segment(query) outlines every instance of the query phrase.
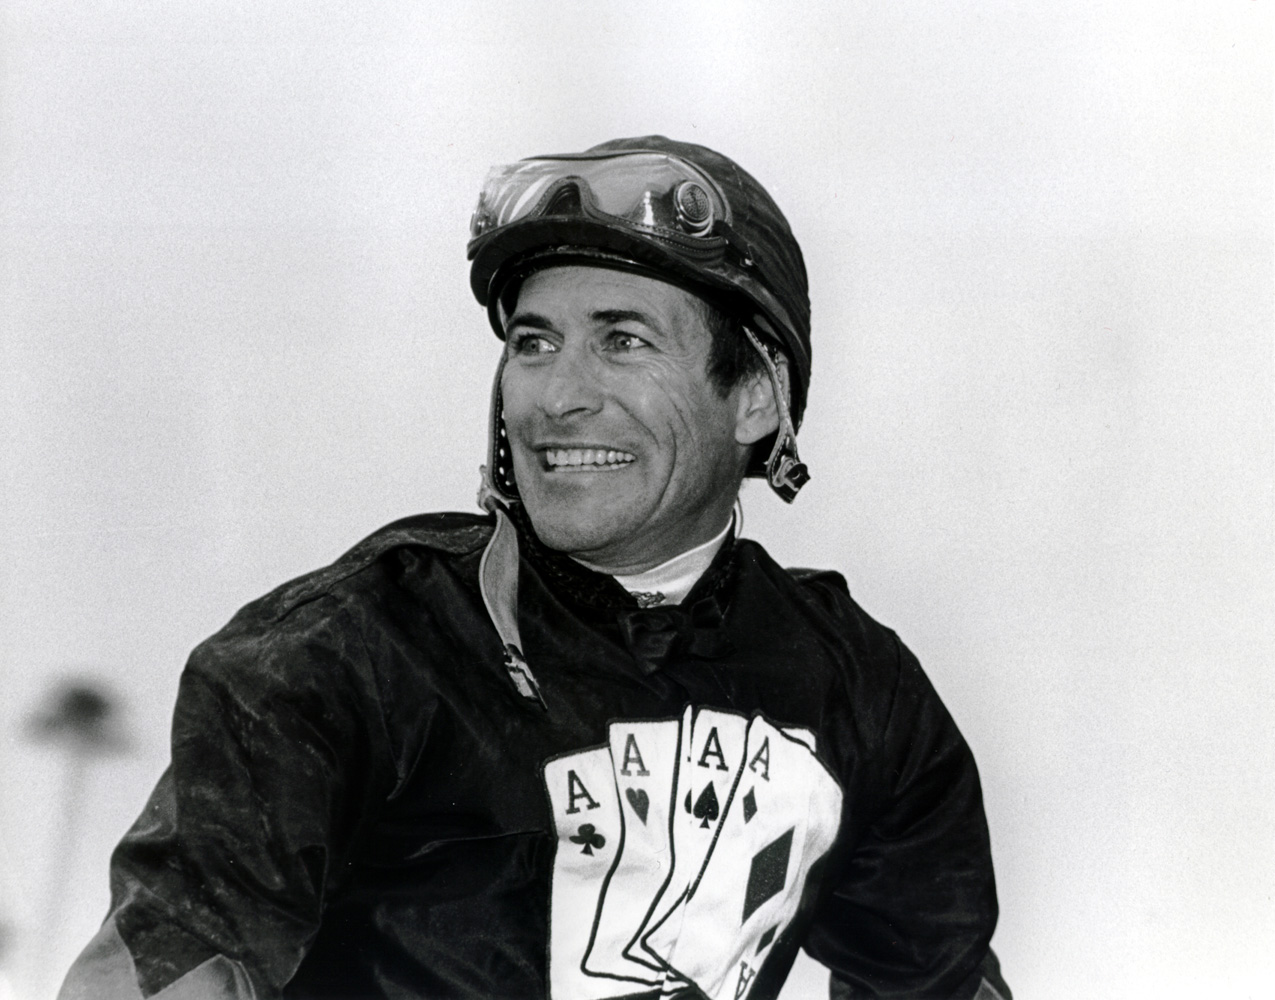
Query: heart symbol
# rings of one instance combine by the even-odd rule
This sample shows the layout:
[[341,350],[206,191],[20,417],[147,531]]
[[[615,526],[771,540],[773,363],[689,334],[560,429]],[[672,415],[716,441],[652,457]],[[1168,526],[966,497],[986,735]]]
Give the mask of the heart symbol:
[[644,825],[646,824],[649,807],[649,797],[646,791],[640,789],[628,788],[625,792],[626,798]]

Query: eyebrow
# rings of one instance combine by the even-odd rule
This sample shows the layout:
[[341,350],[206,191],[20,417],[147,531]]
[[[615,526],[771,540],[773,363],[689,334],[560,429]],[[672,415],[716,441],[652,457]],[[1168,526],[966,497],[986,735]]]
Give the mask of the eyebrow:
[[[596,323],[614,323],[626,321],[638,322],[653,330],[660,330],[659,326],[651,315],[641,310],[625,309],[601,309],[590,314],[590,319]],[[518,325],[525,325],[550,330],[555,329],[555,324],[547,317],[539,313],[520,311],[515,313],[505,322],[508,329]]]
[[554,324],[545,316],[531,312],[520,311],[509,317],[505,324],[507,329],[519,325],[526,325],[546,329],[554,329]]
[[625,309],[607,309],[593,312],[590,317],[596,322],[613,323],[627,321],[633,321],[638,322],[654,330],[658,330],[659,326],[649,314],[639,310]]

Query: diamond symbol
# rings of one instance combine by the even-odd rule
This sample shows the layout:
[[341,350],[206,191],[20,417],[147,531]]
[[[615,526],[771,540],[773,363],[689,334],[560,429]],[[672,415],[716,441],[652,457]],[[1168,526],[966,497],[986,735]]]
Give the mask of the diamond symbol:
[[758,954],[768,946],[774,939],[778,925],[775,925],[768,929],[762,936],[754,953]]
[[765,902],[783,890],[786,882],[787,870],[795,827],[790,829],[756,853],[751,862],[741,922],[745,921]]
[[753,789],[750,788],[743,800],[743,808],[744,822],[747,823],[753,818],[757,811],[757,805]]

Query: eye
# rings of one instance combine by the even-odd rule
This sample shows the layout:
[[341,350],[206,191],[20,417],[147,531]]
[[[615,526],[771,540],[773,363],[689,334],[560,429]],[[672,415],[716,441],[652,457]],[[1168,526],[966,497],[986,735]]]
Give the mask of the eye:
[[556,345],[543,335],[529,331],[521,331],[508,334],[509,352],[514,355],[538,355],[552,352],[557,350]]
[[617,330],[610,333],[608,337],[608,348],[620,352],[629,352],[650,346],[649,342],[637,335],[628,331]]

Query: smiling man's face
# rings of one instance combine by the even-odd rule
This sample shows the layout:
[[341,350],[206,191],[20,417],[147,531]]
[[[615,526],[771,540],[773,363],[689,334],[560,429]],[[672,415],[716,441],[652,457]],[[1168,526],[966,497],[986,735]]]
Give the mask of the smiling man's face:
[[769,389],[746,381],[723,395],[706,373],[712,340],[700,304],[688,291],[651,277],[591,266],[556,266],[532,273],[523,283],[507,325],[507,358],[502,378],[503,411],[520,495],[538,535],[547,545],[613,573],[639,572],[712,538],[726,525],[742,478],[750,445],[775,428],[760,411]]

